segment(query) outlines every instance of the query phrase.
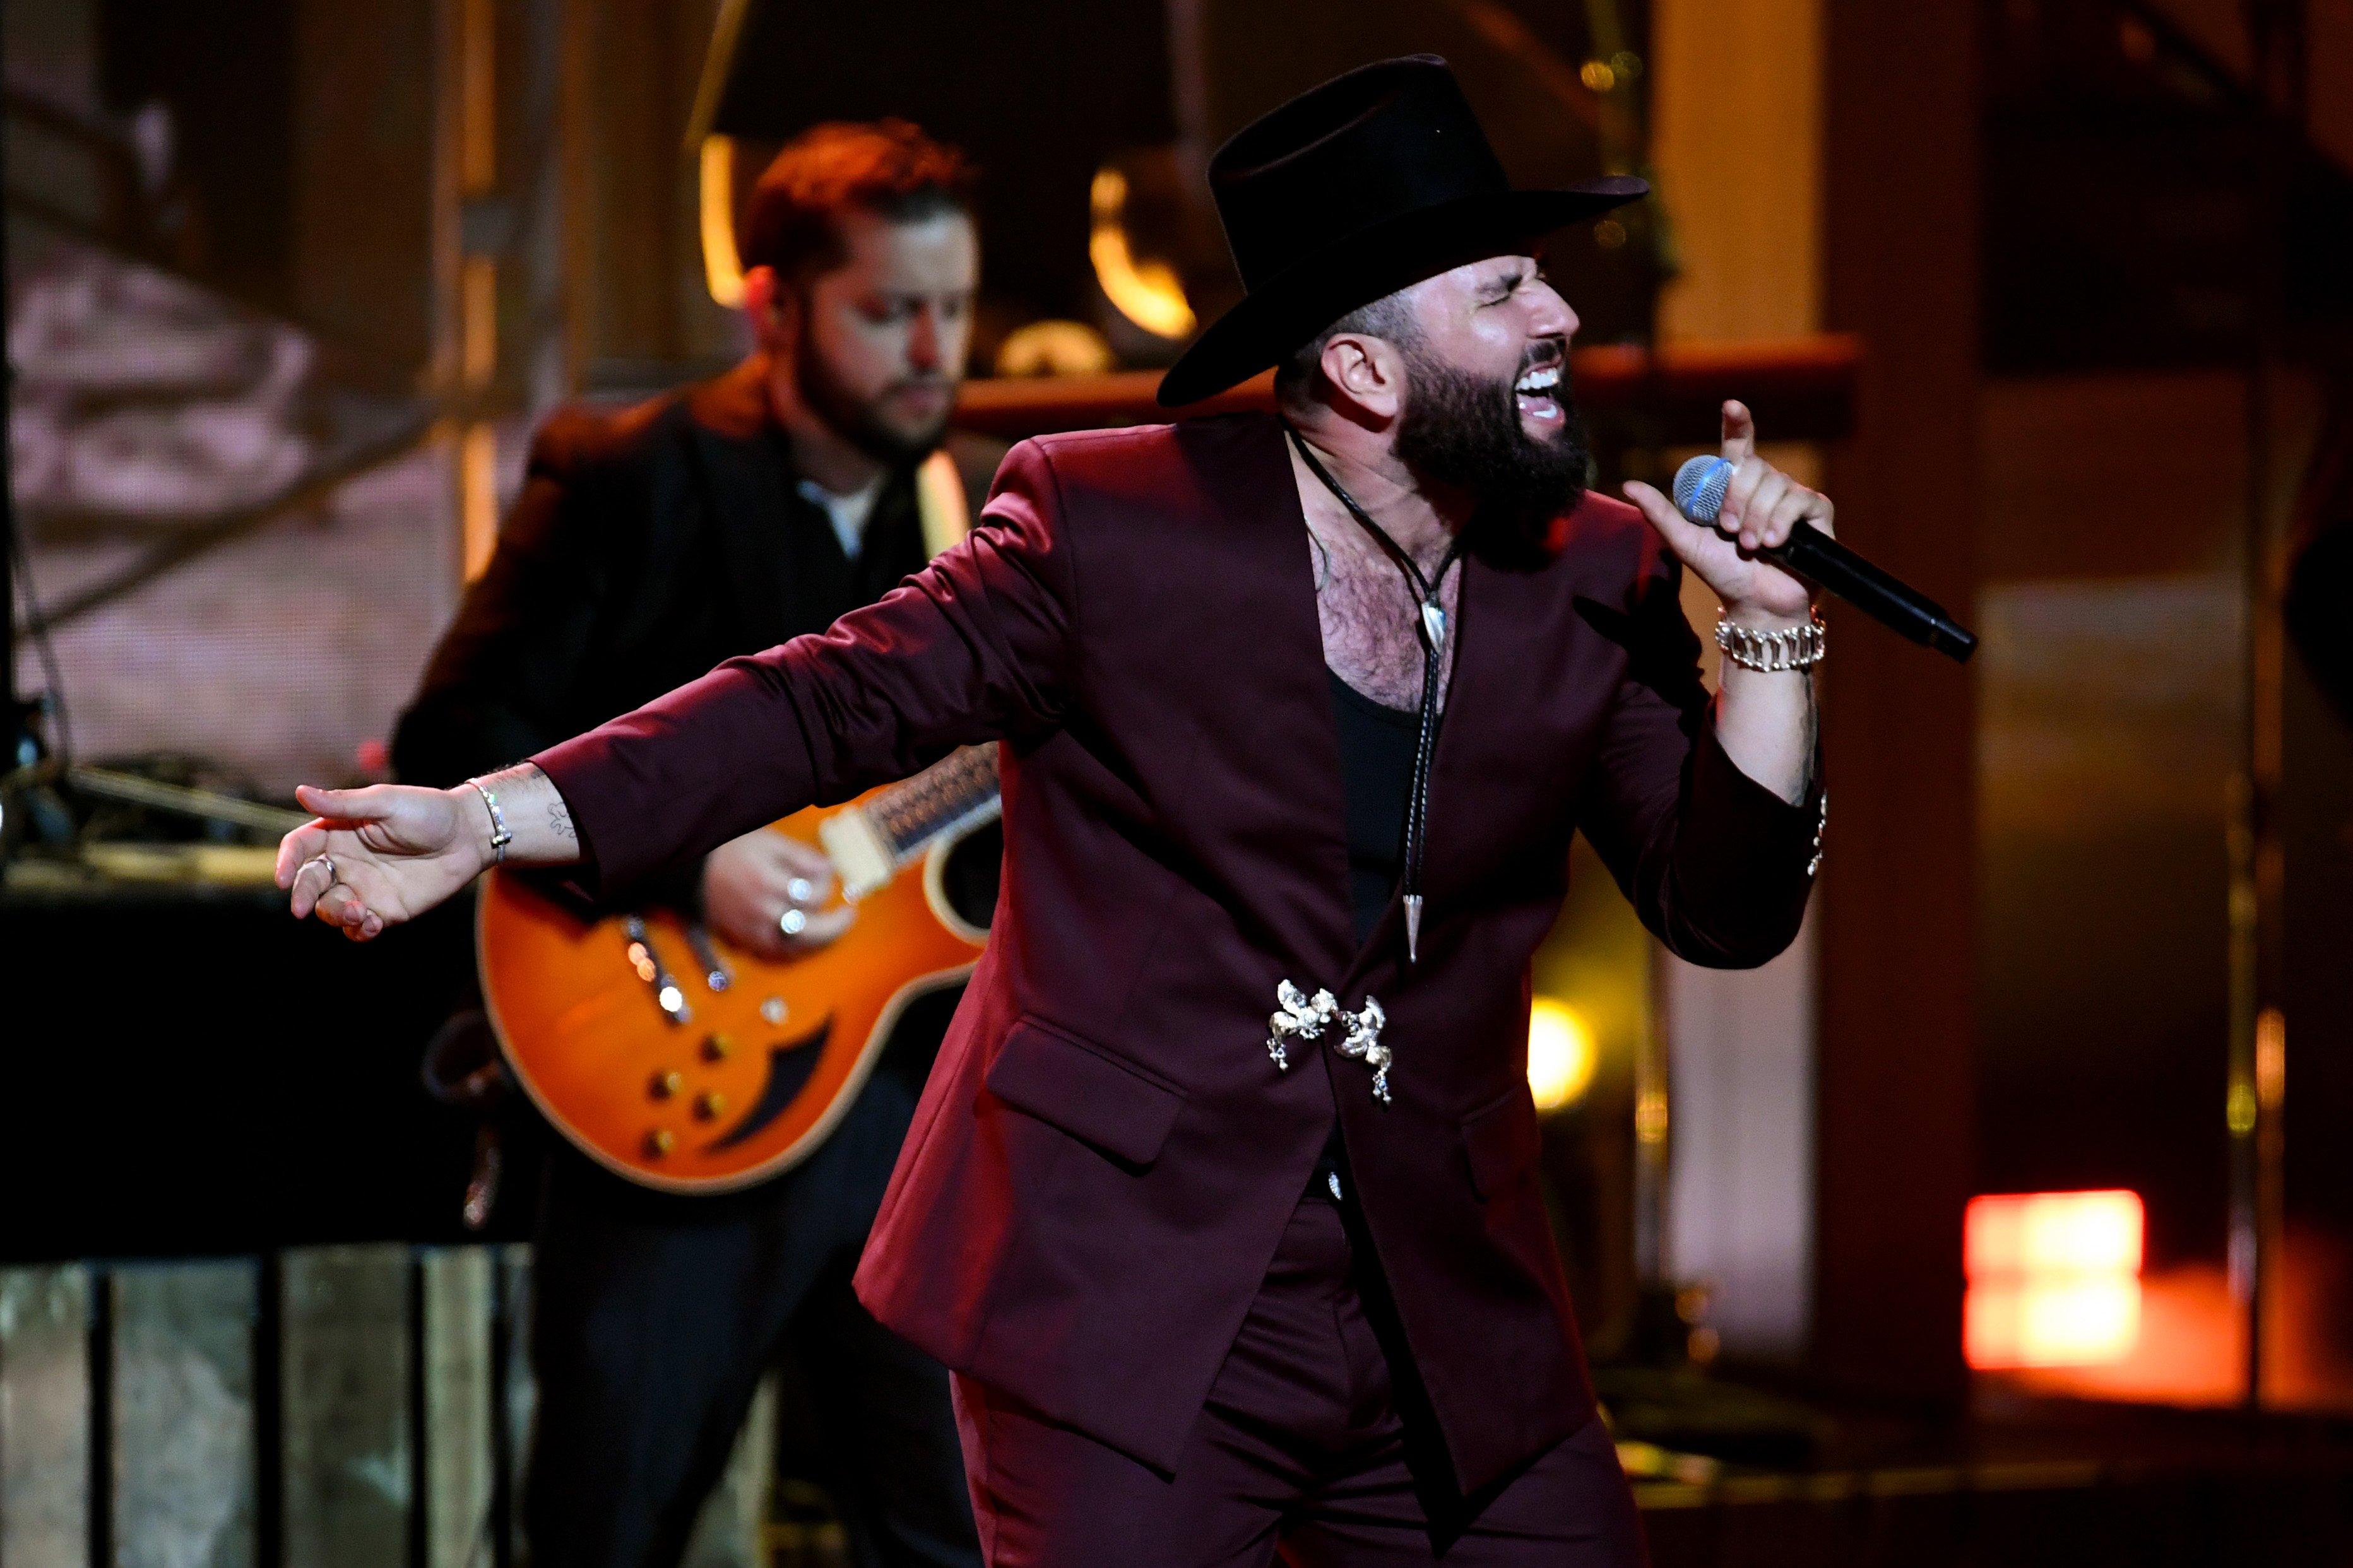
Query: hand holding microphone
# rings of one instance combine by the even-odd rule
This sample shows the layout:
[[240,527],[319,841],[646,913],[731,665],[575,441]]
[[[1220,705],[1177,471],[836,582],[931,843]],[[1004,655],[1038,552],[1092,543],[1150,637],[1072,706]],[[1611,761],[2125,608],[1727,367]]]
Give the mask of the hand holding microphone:
[[[1968,659],[1978,639],[1932,600],[1877,568],[1830,535],[1831,503],[1754,457],[1754,424],[1744,405],[1729,402],[1725,408],[1723,455],[1692,458],[1676,474],[1672,506],[1651,486],[1630,481],[1625,489],[1683,560],[1715,590],[1730,616],[1750,609],[1769,616],[1803,616],[1805,609],[1782,604],[1799,578],[1819,584],[1901,635],[1961,662]],[[1727,500],[1734,500],[1740,537],[1723,533],[1719,521]],[[1770,563],[1769,576],[1759,574],[1758,562]]]

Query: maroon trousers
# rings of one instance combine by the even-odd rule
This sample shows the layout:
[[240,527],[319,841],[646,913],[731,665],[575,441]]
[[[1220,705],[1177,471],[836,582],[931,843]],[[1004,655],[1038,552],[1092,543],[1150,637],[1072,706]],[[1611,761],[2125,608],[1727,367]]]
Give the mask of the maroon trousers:
[[1428,1490],[1427,1478],[1445,1462],[1422,1463],[1412,1384],[1394,1382],[1377,1281],[1360,1280],[1350,1227],[1339,1204],[1316,1194],[1303,1200],[1173,1473],[1164,1474],[964,1375],[955,1378],[957,1416],[985,1563],[995,1568],[1260,1568],[1274,1561],[1314,1567],[1441,1563],[1472,1568],[1637,1568],[1647,1561],[1640,1524],[1609,1433],[1599,1418],[1485,1496],[1465,1500]]

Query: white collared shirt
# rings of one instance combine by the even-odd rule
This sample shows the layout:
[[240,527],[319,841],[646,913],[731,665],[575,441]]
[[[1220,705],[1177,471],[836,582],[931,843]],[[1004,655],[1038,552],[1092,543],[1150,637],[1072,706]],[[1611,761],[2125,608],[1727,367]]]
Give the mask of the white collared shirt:
[[810,479],[803,478],[797,482],[799,493],[826,512],[846,558],[855,563],[861,550],[863,532],[886,476],[879,474],[865,488],[848,495],[838,495]]

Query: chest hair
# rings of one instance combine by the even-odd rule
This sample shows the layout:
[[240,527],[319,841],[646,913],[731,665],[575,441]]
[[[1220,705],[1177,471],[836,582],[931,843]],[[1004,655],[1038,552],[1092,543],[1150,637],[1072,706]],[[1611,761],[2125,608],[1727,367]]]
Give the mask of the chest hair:
[[[1314,577],[1324,659],[1329,668],[1357,692],[1390,708],[1417,711],[1421,700],[1425,654],[1417,628],[1419,614],[1415,594],[1401,568],[1351,523],[1348,533],[1329,534],[1311,521],[1307,543]],[[1459,563],[1449,573],[1439,597],[1451,628],[1441,661],[1440,694],[1442,702],[1454,653],[1462,568]]]

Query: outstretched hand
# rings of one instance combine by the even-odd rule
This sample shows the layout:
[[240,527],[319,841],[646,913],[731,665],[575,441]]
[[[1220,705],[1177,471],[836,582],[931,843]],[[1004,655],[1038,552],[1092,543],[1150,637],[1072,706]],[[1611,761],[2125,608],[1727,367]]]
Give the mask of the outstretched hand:
[[[395,785],[375,785],[353,790],[297,789],[297,800],[317,818],[284,837],[278,851],[275,882],[290,893],[290,912],[299,919],[313,915],[356,941],[371,940],[391,925],[413,919],[465,888],[491,861],[487,814],[470,793]],[[484,820],[477,824],[464,811],[470,804]]]
[[1686,520],[1666,495],[1641,481],[1627,481],[1622,491],[1642,512],[1672,552],[1715,591],[1727,616],[1745,622],[1795,623],[1810,614],[1811,594],[1806,583],[1755,552],[1781,544],[1801,520],[1830,535],[1834,509],[1827,496],[1801,485],[1755,454],[1755,425],[1749,410],[1738,401],[1726,401],[1722,411],[1720,456],[1736,468],[1715,528]]

